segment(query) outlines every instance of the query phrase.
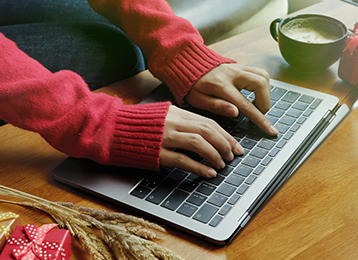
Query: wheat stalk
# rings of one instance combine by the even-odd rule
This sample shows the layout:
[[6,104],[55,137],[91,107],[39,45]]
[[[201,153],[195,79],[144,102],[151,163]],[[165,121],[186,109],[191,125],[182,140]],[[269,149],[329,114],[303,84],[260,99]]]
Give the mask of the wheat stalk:
[[[78,238],[81,244],[89,253],[92,260],[109,260],[113,259],[128,260],[146,259],[181,260],[183,259],[166,248],[155,243],[149,239],[159,238],[152,230],[145,229],[148,228],[164,232],[164,228],[158,225],[137,217],[127,215],[122,213],[110,212],[103,210],[97,210],[85,207],[77,206],[67,202],[52,202],[21,191],[0,185],[0,196],[10,197],[22,200],[23,201],[16,201],[0,199],[0,202],[9,203],[37,208],[38,209],[47,213],[58,223],[61,228],[67,228],[71,233],[71,235]],[[94,228],[100,232],[101,236],[98,235]]]

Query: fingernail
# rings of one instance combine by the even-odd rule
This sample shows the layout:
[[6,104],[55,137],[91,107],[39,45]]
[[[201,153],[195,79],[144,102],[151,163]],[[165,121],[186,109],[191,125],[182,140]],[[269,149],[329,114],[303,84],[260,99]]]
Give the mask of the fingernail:
[[208,177],[213,178],[214,176],[215,178],[217,174],[215,170],[213,169],[209,169],[208,172]]
[[225,167],[225,163],[222,159],[219,163],[219,168],[217,169],[221,169]]
[[233,105],[229,107],[226,112],[227,114],[227,116],[231,117],[235,117],[237,116],[239,112],[236,106]]
[[227,157],[226,156],[226,161],[228,161],[228,162],[233,160],[234,158],[234,156],[232,152],[231,151]]
[[272,135],[277,135],[279,132],[272,124],[269,129]]
[[236,149],[237,151],[240,155],[244,153],[245,151],[243,147],[238,143],[237,142]]

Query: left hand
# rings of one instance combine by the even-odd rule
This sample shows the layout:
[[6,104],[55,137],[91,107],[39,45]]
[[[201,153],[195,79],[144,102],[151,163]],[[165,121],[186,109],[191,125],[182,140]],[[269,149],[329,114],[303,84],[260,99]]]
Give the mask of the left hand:
[[[264,115],[270,108],[270,86],[268,73],[264,70],[256,68],[242,66],[234,64],[223,64],[215,68],[206,74],[195,83],[186,97],[186,101],[193,106],[198,108],[207,110],[217,114],[232,117],[236,117],[240,112],[269,135],[277,135],[278,131]],[[244,89],[255,92],[255,105],[251,103],[248,99],[241,94],[241,89]]]

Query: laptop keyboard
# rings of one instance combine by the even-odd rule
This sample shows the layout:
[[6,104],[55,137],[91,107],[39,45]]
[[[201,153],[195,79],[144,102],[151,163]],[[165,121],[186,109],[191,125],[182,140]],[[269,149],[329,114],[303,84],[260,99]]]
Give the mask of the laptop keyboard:
[[[130,194],[139,198],[177,213],[214,227],[218,226],[221,221],[251,186],[262,174],[266,168],[275,158],[312,113],[318,107],[322,100],[307,95],[303,95],[277,87],[271,86],[271,108],[265,115],[278,130],[279,134],[275,137],[268,136],[245,117],[240,115],[236,118],[226,118],[211,114],[210,116],[239,141],[246,151],[242,156],[236,156],[233,161],[227,163],[224,169],[217,170],[218,174],[215,178],[207,179],[179,169],[162,168],[160,173],[153,177],[149,176],[139,182]],[[176,150],[187,155],[193,159],[199,161],[212,167],[209,162],[193,152],[182,150]],[[254,93],[245,90],[241,93],[251,101],[255,99]]]

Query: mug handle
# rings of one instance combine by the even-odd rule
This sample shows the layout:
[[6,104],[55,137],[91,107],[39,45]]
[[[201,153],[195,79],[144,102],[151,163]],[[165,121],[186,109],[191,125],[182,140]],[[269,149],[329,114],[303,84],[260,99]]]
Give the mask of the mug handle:
[[278,37],[277,24],[278,24],[284,19],[280,18],[279,18],[275,19],[275,20],[271,22],[270,27],[270,31],[271,35],[275,41],[278,41]]

